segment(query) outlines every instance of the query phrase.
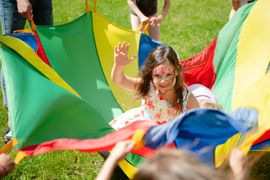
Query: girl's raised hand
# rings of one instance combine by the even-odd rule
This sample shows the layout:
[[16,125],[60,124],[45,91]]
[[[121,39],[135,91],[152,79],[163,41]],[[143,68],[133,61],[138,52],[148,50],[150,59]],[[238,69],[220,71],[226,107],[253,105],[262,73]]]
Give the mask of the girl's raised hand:
[[128,52],[130,45],[128,43],[124,42],[119,42],[121,43],[117,43],[119,44],[115,46],[114,51],[114,62],[116,66],[125,66],[130,63],[137,58],[134,56],[130,56],[132,57],[128,58]]

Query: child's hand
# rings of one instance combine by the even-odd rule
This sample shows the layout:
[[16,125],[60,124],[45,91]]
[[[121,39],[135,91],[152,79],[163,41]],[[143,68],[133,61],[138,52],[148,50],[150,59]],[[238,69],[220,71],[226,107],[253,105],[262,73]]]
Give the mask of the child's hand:
[[154,16],[150,18],[149,21],[149,25],[152,26],[156,26],[157,24],[157,17]]
[[115,65],[118,66],[124,66],[128,64],[134,60],[135,60],[135,56],[133,56],[129,58],[128,57],[128,51],[130,46],[129,44],[125,42],[123,42],[119,43],[119,44],[115,46],[114,51],[114,57]]
[[149,20],[149,18],[145,16],[141,16],[143,17],[140,17],[140,21],[141,23],[146,24]]
[[28,20],[31,20],[33,15],[32,12],[32,6],[29,0],[17,0],[17,6],[18,12]]
[[7,174],[12,171],[15,165],[15,163],[12,158],[12,157],[7,154],[3,153],[1,154],[0,155],[0,172],[1,176],[5,176]]
[[160,26],[161,22],[163,19],[163,15],[160,15],[156,17],[155,16],[150,18],[149,23],[151,26]]
[[232,170],[235,177],[235,179],[246,179],[243,177],[246,177],[248,172],[248,166],[247,161],[248,161],[246,156],[244,156],[240,149],[236,148],[234,150],[233,148],[229,157],[229,163],[230,167]]
[[114,158],[116,161],[120,161],[121,160],[134,148],[135,144],[135,142],[131,140],[127,140],[125,141],[121,141],[116,144],[112,150],[111,155],[110,153],[110,157]]

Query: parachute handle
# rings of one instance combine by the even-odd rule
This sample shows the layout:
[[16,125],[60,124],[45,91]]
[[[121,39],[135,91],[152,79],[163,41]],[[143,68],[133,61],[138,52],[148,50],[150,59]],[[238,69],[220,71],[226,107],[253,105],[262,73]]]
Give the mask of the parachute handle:
[[29,23],[33,32],[37,31],[36,30],[36,23],[35,25],[34,21],[32,17],[29,21]]
[[148,34],[149,24],[149,22],[148,21],[144,23],[140,23],[138,26],[137,31],[140,31],[144,33],[144,34]]
[[[88,0],[85,0],[85,12],[88,13],[90,12],[89,3],[88,5]],[[93,0],[93,3],[92,0],[90,0],[90,4],[94,3],[93,6],[93,11],[96,12],[96,0]]]

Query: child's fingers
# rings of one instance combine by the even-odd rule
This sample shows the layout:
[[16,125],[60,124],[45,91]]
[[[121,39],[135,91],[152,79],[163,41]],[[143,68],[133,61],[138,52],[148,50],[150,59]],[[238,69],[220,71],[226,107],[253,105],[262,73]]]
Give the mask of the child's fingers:
[[118,52],[119,54],[121,43],[120,41],[117,45],[116,50],[117,54]]
[[128,51],[130,47],[130,44],[128,43],[126,43],[125,48],[125,52],[129,52]]
[[117,53],[118,52],[117,47],[119,46],[115,45],[114,48],[114,52]]
[[120,45],[120,51],[123,51],[121,52],[125,51],[125,49],[126,43],[124,42],[123,41]]

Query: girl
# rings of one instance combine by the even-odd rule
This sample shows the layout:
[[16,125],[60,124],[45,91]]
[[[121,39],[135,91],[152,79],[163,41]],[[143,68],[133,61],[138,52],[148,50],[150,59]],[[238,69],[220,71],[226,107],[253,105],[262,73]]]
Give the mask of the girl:
[[128,0],[128,4],[130,8],[131,12],[130,16],[131,18],[131,22],[132,28],[133,30],[137,30],[139,24],[142,23],[144,24],[148,22],[149,24],[149,36],[155,40],[159,40],[160,38],[160,24],[166,15],[170,7],[170,0],[164,0],[164,4],[163,9],[160,15],[157,14],[157,0]]
[[193,95],[188,92],[182,80],[181,69],[176,52],[170,47],[166,45],[162,45],[154,49],[149,53],[148,57],[143,66],[139,78],[134,78],[124,75],[123,68],[136,58],[134,56],[128,59],[129,44],[123,42],[115,46],[114,53],[114,63],[111,74],[111,77],[114,82],[121,87],[138,94],[143,99],[141,107],[130,110],[120,116],[109,123],[113,128],[118,129],[126,126],[132,122],[140,120],[149,120],[161,123],[167,122],[172,120],[185,110],[199,107],[198,103]]

